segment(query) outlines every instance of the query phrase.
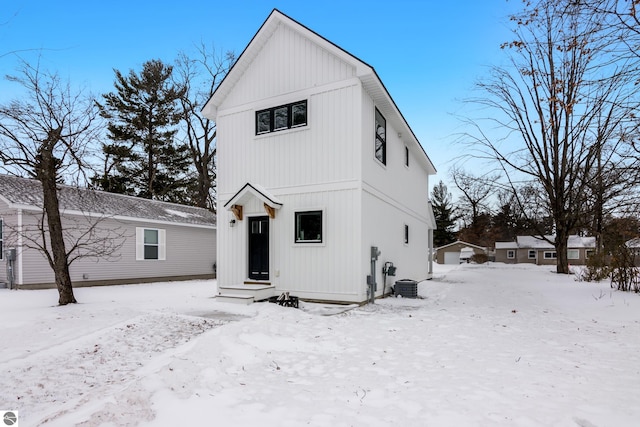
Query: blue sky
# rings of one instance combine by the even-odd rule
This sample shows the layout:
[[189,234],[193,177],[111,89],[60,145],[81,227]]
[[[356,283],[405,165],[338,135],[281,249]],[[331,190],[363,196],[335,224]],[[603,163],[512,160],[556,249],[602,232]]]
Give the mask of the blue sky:
[[[438,174],[432,182],[445,178],[451,163],[463,148],[452,143],[461,123],[454,117],[463,110],[462,100],[472,95],[473,83],[488,72],[487,66],[503,64],[506,58],[499,45],[510,38],[508,15],[521,6],[520,0],[449,0],[339,1],[248,0],[168,1],[120,0],[100,1],[2,0],[0,11],[0,68],[2,76],[15,72],[18,62],[15,51],[24,59],[33,63],[40,54],[41,67],[58,73],[76,86],[82,86],[97,94],[114,91],[114,68],[125,73],[132,69],[138,72],[145,61],[156,58],[171,63],[179,51],[193,53],[195,45],[203,42],[220,50],[232,50],[239,55],[272,10],[276,8],[374,67],[438,170]],[[0,84],[0,104],[15,98],[15,93],[4,79]]]

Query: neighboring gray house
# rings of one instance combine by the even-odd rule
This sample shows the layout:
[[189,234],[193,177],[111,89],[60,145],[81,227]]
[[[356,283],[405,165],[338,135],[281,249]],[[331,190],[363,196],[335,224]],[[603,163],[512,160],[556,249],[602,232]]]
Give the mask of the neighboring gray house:
[[[216,252],[216,215],[206,209],[60,185],[59,196],[67,252],[77,243],[82,243],[71,256],[86,255],[96,251],[103,252],[98,257],[79,257],[69,266],[74,287],[204,278],[213,278],[215,274]],[[34,247],[42,243],[39,224],[43,218],[41,185],[38,181],[4,175],[0,175],[0,284],[8,282],[9,249],[15,248],[15,260],[10,263],[13,268],[13,283],[19,288],[45,288],[56,286],[53,273],[43,253]]]
[[439,264],[458,264],[462,262],[467,262],[470,258],[472,256],[476,254],[483,254],[487,255],[487,249],[483,247],[459,240],[458,241],[436,248],[436,262]]
[[[555,265],[557,262],[557,255],[554,246],[547,241],[539,237],[533,236],[517,236],[516,242],[495,242],[495,261],[507,263],[529,263],[541,265]],[[585,237],[574,235],[569,236],[567,254],[569,264],[580,265],[584,265],[587,259],[595,250],[595,237]],[[546,236],[547,239],[552,241],[556,237],[552,236]]]

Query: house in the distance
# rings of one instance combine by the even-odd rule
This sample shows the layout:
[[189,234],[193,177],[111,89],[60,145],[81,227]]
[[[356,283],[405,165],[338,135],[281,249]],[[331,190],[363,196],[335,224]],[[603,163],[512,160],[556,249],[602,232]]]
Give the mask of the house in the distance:
[[[506,263],[529,263],[541,265],[555,265],[557,262],[557,254],[553,245],[539,236],[517,236],[516,242],[495,242],[495,261]],[[587,259],[595,250],[595,237],[585,237],[574,235],[570,235],[568,242],[567,256],[569,264],[578,265],[584,265]],[[555,236],[546,236],[549,241],[553,241]]]
[[[71,258],[80,257],[71,263],[70,273],[74,287],[204,278],[214,278],[216,258],[216,215],[206,209],[66,186],[59,186],[59,198],[67,252],[78,246],[71,254]],[[41,186],[38,181],[4,175],[0,175],[0,266],[0,283],[12,283],[19,288],[38,288],[55,287],[53,272],[42,252],[35,247],[42,245],[41,231],[43,215]],[[6,267],[11,267],[11,278]],[[87,257],[90,253],[97,256]]]
[[436,248],[436,262],[439,264],[458,264],[462,262],[467,262],[475,255],[482,255],[480,254],[488,255],[487,248],[459,240],[458,241]]
[[279,295],[286,292],[304,299],[359,303],[368,300],[368,283],[376,283],[375,297],[383,293],[383,267],[392,263],[397,269],[397,278],[424,280],[431,276],[432,231],[436,225],[429,201],[429,176],[436,171],[426,153],[373,68],[369,65],[281,12],[274,10],[257,32],[203,109],[204,116],[217,121],[218,256],[218,286],[221,298],[251,301]]

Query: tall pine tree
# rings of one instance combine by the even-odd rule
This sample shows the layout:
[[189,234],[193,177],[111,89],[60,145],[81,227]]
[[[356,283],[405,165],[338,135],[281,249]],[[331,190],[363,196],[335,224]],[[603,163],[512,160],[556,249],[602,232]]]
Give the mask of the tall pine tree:
[[434,230],[433,242],[435,247],[443,246],[452,243],[456,240],[455,234],[453,230],[455,223],[459,217],[456,213],[456,209],[452,206],[452,195],[448,191],[447,187],[441,180],[433,189],[431,198],[433,211],[436,223],[436,230]]
[[150,60],[143,64],[143,68],[139,75],[131,69],[127,76],[116,70],[115,91],[104,95],[104,104],[99,104],[101,115],[108,120],[108,136],[111,142],[103,144],[104,168],[101,175],[93,177],[94,184],[104,190],[160,200],[186,203],[184,189],[189,185],[188,172],[190,161],[187,147],[176,141],[177,125],[180,119],[179,100],[184,94],[184,88],[176,85],[172,79],[173,66],[165,65],[161,60]]

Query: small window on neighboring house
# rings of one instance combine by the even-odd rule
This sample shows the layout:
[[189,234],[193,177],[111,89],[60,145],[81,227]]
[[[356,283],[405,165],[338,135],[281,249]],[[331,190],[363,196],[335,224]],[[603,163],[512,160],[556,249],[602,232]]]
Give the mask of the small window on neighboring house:
[[535,259],[536,257],[536,251],[534,250],[529,250],[528,253],[528,259]]
[[409,167],[409,150],[407,146],[405,146],[405,166],[408,167]]
[[567,258],[570,260],[575,260],[579,259],[579,250],[577,249],[568,249],[567,252]]
[[307,100],[279,106],[259,111],[256,112],[256,134],[258,135],[298,127],[303,126],[307,124]]
[[589,249],[585,251],[585,255],[587,259],[593,256],[595,252],[594,250],[590,249]]
[[405,224],[404,227],[404,244],[409,244],[409,226]]
[[3,236],[3,221],[0,217],[0,260],[2,260],[4,256]]
[[510,259],[514,259],[515,257],[515,250],[508,250],[507,253],[507,258]]
[[557,259],[557,253],[554,251],[545,251],[544,254],[544,258],[547,259]]
[[137,227],[136,230],[136,260],[166,260],[166,231],[163,229],[156,229]]
[[377,160],[386,165],[386,120],[378,110],[376,107],[375,112],[375,156]]
[[307,211],[303,212],[295,212],[295,243],[322,243],[322,211]]

